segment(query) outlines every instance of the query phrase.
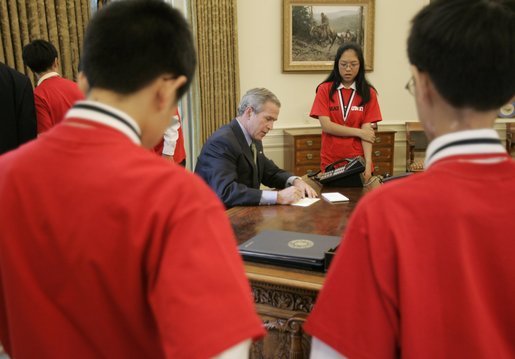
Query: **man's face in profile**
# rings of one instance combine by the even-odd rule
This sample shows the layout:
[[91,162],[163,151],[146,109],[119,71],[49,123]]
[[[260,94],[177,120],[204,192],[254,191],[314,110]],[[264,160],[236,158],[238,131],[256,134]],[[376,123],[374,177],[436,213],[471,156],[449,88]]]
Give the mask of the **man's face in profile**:
[[261,112],[257,113],[252,108],[249,115],[250,117],[247,130],[252,138],[256,140],[262,140],[269,131],[273,129],[274,122],[278,119],[279,111],[280,110],[278,106],[272,102],[268,101],[269,102],[264,103],[262,107]]

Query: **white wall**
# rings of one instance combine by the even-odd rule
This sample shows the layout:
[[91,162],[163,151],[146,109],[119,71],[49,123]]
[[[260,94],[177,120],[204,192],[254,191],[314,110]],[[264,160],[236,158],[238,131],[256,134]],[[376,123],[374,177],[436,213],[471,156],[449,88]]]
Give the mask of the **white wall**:
[[[318,125],[318,121],[309,118],[308,114],[313,101],[316,87],[329,73],[282,73],[283,27],[282,0],[237,0],[238,37],[241,93],[253,87],[266,87],[276,94],[282,103],[281,113],[275,128],[286,128],[312,126]],[[413,99],[404,88],[410,74],[406,51],[406,41],[410,21],[414,14],[430,1],[427,0],[375,0],[374,70],[367,75],[369,80],[378,90],[380,106],[383,114],[383,123],[399,124],[408,121],[416,120],[416,112]]]

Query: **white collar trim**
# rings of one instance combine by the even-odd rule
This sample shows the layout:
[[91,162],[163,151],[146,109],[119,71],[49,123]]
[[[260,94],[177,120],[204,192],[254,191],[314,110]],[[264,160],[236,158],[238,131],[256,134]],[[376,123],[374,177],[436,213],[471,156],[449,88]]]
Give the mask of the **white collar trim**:
[[[93,101],[78,101],[75,105],[86,105],[92,108],[80,108],[72,107],[67,113],[65,117],[66,119],[71,118],[76,118],[88,121],[99,123],[113,128],[124,134],[136,144],[141,145],[141,129],[135,120],[126,113],[119,110],[111,106],[101,103]],[[113,114],[127,122],[127,124],[111,115],[109,113]]]
[[236,119],[245,137],[246,141],[249,146],[252,144],[253,140],[249,133],[247,131],[239,120],[240,119]]
[[49,78],[58,76],[59,78],[60,76],[60,74],[56,72],[49,72],[39,78],[39,79],[36,86],[38,86],[44,81]]
[[356,90],[356,83],[355,81],[349,86],[351,87],[345,87],[342,82],[337,88],[339,90],[343,88],[347,89],[351,89]]
[[[425,163],[425,168],[429,168],[434,163],[443,158],[457,155],[494,154],[506,154],[506,151],[501,142],[498,133],[493,129],[480,129],[476,130],[468,130],[450,133],[435,138],[429,145],[426,152]],[[475,139],[481,139],[498,140],[500,143],[476,143],[468,144],[452,145],[453,142],[467,140],[473,140]],[[439,149],[446,145],[450,146],[439,150]]]

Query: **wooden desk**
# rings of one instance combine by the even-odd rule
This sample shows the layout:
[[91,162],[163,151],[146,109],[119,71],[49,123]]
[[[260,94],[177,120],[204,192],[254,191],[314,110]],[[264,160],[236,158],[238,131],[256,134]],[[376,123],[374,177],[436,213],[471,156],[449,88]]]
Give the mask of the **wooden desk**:
[[[244,267],[250,281],[257,309],[268,331],[267,337],[252,345],[251,358],[309,358],[310,339],[302,330],[302,324],[313,307],[317,295],[322,286],[325,277],[325,273],[247,262]],[[235,207],[227,211],[239,244],[252,237],[264,229],[270,229],[340,236],[344,231],[351,213],[359,199],[372,188],[328,188],[321,191],[331,192],[338,191],[350,198],[349,202],[338,204],[332,204],[322,199],[309,207],[278,206]]]

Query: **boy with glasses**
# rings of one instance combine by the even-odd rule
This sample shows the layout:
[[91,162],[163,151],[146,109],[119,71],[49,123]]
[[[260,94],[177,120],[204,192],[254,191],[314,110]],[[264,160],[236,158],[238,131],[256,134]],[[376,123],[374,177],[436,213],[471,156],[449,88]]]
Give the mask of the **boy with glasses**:
[[511,358],[515,357],[515,280],[515,244],[513,240],[515,204],[515,162],[508,155],[493,127],[499,107],[515,96],[515,0],[436,0],[420,11],[414,18],[408,42],[408,55],[412,66],[414,95],[420,120],[430,141],[425,162],[426,171],[385,185],[364,198],[353,214],[314,309],[304,328],[314,336],[311,358]]

